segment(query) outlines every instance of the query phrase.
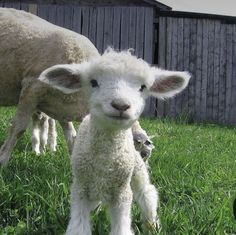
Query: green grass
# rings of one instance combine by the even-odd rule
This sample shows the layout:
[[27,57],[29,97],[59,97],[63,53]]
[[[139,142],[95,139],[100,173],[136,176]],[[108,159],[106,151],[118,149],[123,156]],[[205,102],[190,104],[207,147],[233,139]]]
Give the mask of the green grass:
[[[162,223],[162,234],[184,234],[220,234],[236,234],[236,222],[233,217],[232,208],[232,203],[236,196],[236,129],[213,125],[187,124],[179,122],[142,119],[142,125],[150,135],[156,135],[154,142],[156,147],[150,162],[150,172],[152,181],[159,190],[160,198],[160,207],[159,212]],[[68,223],[69,205],[69,189],[71,181],[71,175],[69,159],[66,146],[60,129],[58,151],[54,154],[47,153],[42,156],[37,156],[31,152],[30,136],[28,131],[15,147],[10,163],[7,168],[0,170],[0,234],[63,234]],[[94,235],[107,235],[109,230],[109,219],[104,209],[97,214],[92,215]],[[14,109],[0,108],[0,145],[4,142],[10,118],[15,111]],[[139,210],[135,205],[133,211],[133,227],[137,235],[142,234]]]

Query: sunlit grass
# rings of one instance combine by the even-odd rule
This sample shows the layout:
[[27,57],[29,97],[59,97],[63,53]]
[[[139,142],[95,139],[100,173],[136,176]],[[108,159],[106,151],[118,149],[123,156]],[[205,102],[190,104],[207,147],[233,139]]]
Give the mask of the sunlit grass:
[[[162,121],[158,120],[142,119],[142,125],[150,135],[155,135],[153,140],[156,147],[150,162],[150,172],[152,181],[159,190],[160,198],[160,207],[159,212],[162,223],[162,234],[236,234],[236,222],[233,217],[232,208],[232,203],[236,195],[236,129],[212,125],[189,124],[167,120]],[[71,181],[70,163],[65,142],[60,129],[59,130],[58,150],[55,154],[47,153],[39,157],[31,152],[30,137],[30,131],[16,145],[8,167],[0,170],[0,234],[64,234],[67,225],[69,213],[69,189]],[[107,235],[109,230],[109,222],[107,212],[103,209],[91,216],[93,223],[93,235]],[[0,146],[6,137],[6,131],[10,124],[10,119],[16,110],[7,108],[0,108]],[[139,209],[134,205],[133,212],[133,227],[137,235],[142,234],[141,223]]]

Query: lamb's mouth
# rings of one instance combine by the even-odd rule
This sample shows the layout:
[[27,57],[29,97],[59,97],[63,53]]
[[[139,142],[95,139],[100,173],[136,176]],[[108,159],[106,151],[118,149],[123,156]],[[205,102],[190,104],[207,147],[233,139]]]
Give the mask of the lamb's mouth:
[[121,121],[126,121],[130,119],[128,116],[120,115],[121,116],[113,115],[107,115],[107,117],[109,117],[111,119]]

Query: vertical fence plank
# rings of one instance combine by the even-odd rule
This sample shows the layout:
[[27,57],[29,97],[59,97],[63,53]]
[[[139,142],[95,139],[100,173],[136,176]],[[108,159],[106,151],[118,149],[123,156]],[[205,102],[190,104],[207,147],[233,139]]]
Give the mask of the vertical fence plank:
[[[28,12],[32,14],[37,15],[37,4],[29,4],[28,7]],[[20,9],[20,4],[19,7],[18,9]]]
[[48,11],[50,7],[50,5],[46,4],[39,4],[38,7],[38,16],[46,20],[48,20]]
[[232,29],[231,25],[227,25],[226,28],[226,105],[225,116],[226,122],[230,124],[230,118],[231,106],[232,106],[231,102],[232,84],[232,57],[233,45],[232,40],[233,42],[232,33]]
[[56,24],[56,20],[57,14],[56,16],[57,12],[57,8],[56,5],[51,5],[49,10],[48,13],[48,21],[54,24]]
[[128,24],[130,16],[130,12],[129,8],[125,7],[122,7],[121,16],[121,27],[120,44],[120,48],[123,49],[128,49],[129,47],[129,24]]
[[196,53],[197,31],[197,20],[195,19],[191,19],[190,22],[190,46],[189,65],[189,69],[192,75],[192,77],[189,83],[188,90],[188,94],[189,104],[188,109],[189,107],[189,112],[191,115],[195,115],[196,110],[195,107],[195,94],[196,76]]
[[212,118],[213,112],[213,93],[214,75],[214,21],[212,20],[208,20],[208,38],[209,42],[208,47],[208,70],[207,93],[207,119],[212,121],[214,119]]
[[121,9],[120,7],[116,7],[114,10],[113,19],[113,32],[112,37],[113,45],[115,49],[119,49],[120,47],[120,42],[121,26]]
[[73,6],[73,19],[72,30],[78,33],[81,33],[81,8],[77,6]]
[[[20,9],[28,12],[29,6],[30,5],[26,3],[22,3],[21,1],[20,5]],[[37,16],[38,14],[38,8],[37,10]]]
[[[166,62],[165,64],[166,58],[166,17],[160,17],[159,20],[159,28],[158,35],[159,39],[158,52],[158,59],[159,67],[160,67],[164,69],[166,66]],[[164,115],[165,101],[163,100],[158,99],[157,102],[157,108],[156,113],[157,117],[164,117]]]
[[93,7],[91,7],[90,10],[89,28],[89,38],[92,42],[94,45],[96,42],[96,29],[97,31],[96,27],[97,13],[97,8]]
[[202,20],[200,19],[201,20],[197,20],[197,48],[196,69],[196,73],[195,80],[196,78],[195,96],[195,100],[196,110],[195,117],[197,120],[201,120],[201,114],[200,110],[201,104],[201,89],[202,71],[202,50],[203,52],[202,41],[203,29]]
[[[184,19],[184,23],[183,21],[184,26],[183,31],[183,55],[184,59],[183,64],[183,70],[188,71],[189,71],[189,64],[190,46],[190,20],[185,18]],[[188,88],[186,88],[182,95],[182,110],[184,113],[188,113]]]
[[233,31],[233,59],[232,70],[233,68],[232,75],[232,96],[231,100],[232,104],[231,115],[231,123],[235,125],[236,123],[236,25],[232,25]]
[[214,58],[213,56],[214,61],[213,82],[213,117],[212,117],[214,122],[216,122],[218,121],[218,117],[219,109],[218,110],[219,104],[219,98],[220,92],[219,87],[219,83],[220,75],[219,77],[220,71],[220,23],[219,21],[215,21],[214,42]]
[[98,7],[97,16],[97,24],[96,41],[96,46],[98,49],[101,54],[103,51],[104,46],[103,42],[104,28],[104,8],[102,7]]
[[143,53],[144,47],[143,49],[144,43],[144,24],[145,18],[144,11],[144,7],[138,7],[137,9],[137,13],[136,34],[136,40],[135,53],[138,57],[143,58]]
[[203,22],[203,32],[202,45],[203,49],[202,56],[202,72],[201,91],[201,110],[200,108],[201,116],[201,121],[206,120],[207,104],[207,86],[208,68],[208,31],[208,27],[207,20],[204,19]]
[[89,33],[89,21],[90,15],[89,8],[87,7],[82,7],[81,10],[82,8],[82,13],[81,11],[82,17],[82,31],[81,31],[84,36],[88,37]]
[[153,8],[146,8],[144,9],[145,13],[145,20],[144,31],[145,29],[144,36],[144,58],[148,63],[152,63],[153,61],[153,49],[154,51],[153,44],[153,38],[154,40],[153,33],[154,20],[153,15]]
[[226,99],[226,26],[225,24],[221,24],[220,35],[220,75],[219,88],[220,92],[219,99],[219,117],[218,121],[221,123],[226,123],[225,117]]
[[104,50],[109,46],[113,46],[113,42],[112,38],[113,32],[113,26],[112,28],[113,22],[113,8],[111,7],[107,7],[105,8],[105,12],[104,29]]
[[[171,61],[170,70],[177,70],[177,66],[178,48],[178,20],[177,18],[173,18],[172,21],[172,31],[171,38],[172,36],[171,45]],[[176,100],[175,98],[171,98],[169,101],[170,108],[169,112],[169,116],[173,118],[176,116],[176,108],[175,110],[176,104]]]
[[129,43],[129,47],[133,49],[135,49],[136,35],[136,26],[137,20],[136,22],[137,16],[137,8],[135,7],[131,7],[130,10],[129,28],[129,37],[128,39]]
[[64,26],[65,18],[64,10],[64,6],[62,5],[57,5],[56,8],[56,21],[55,21],[57,25],[61,26],[62,27]]
[[65,5],[64,8],[64,27],[68,29],[72,30],[73,26],[73,9],[72,5]]
[[[166,69],[171,69],[171,65],[172,59],[171,61],[172,55],[172,29],[172,19],[171,17],[167,17],[167,21],[166,36]],[[169,116],[170,112],[170,100],[166,100],[165,105],[165,116]]]
[[[154,23],[153,14],[153,8],[149,8],[148,7],[144,8],[144,31],[144,53],[143,57],[145,61],[152,64],[153,62],[153,39],[154,41],[153,34],[153,27]],[[158,101],[154,98],[150,97],[146,102],[146,104],[145,111],[148,116],[154,117],[156,112],[157,106],[156,108],[157,102]]]

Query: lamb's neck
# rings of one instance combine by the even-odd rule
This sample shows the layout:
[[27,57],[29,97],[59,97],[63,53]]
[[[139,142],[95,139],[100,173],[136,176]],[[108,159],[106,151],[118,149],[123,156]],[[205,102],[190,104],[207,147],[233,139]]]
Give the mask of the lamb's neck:
[[105,128],[100,125],[96,121],[96,119],[91,116],[90,119],[90,125],[93,135],[94,138],[111,139],[119,141],[121,143],[128,140],[126,139],[129,138],[130,138],[131,128],[126,129],[122,129],[114,128],[115,129],[109,128]]

